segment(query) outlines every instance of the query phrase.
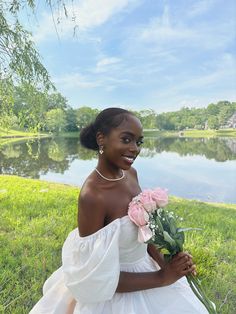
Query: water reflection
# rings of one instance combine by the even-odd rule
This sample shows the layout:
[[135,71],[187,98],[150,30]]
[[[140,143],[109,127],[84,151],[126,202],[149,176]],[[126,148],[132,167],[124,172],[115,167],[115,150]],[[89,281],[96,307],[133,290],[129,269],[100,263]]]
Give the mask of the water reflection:
[[204,156],[208,159],[213,159],[221,162],[229,160],[236,160],[236,139],[232,138],[209,138],[211,139],[203,138],[198,139],[190,138],[160,138],[152,139],[154,138],[149,138],[145,139],[145,143],[144,147],[145,149],[142,153],[143,156],[148,157],[153,157],[156,153],[167,152],[175,152],[179,154],[177,155],[183,156],[192,155],[190,156],[199,155]]
[[[146,138],[140,157],[136,162],[135,166],[138,168],[140,177],[146,179],[141,179],[141,183],[145,186],[152,186],[157,184],[153,177],[163,178],[159,185],[168,187],[172,185],[179,187],[174,189],[174,194],[181,196],[192,198],[196,197],[203,200],[207,200],[202,187],[208,190],[214,200],[227,201],[236,202],[235,184],[236,156],[236,139],[232,138],[191,139],[179,138]],[[87,150],[80,146],[78,138],[65,138],[60,137],[48,139],[37,139],[8,144],[0,147],[0,174],[13,174],[26,177],[47,179],[67,183],[80,185],[89,172],[95,165],[96,152]],[[195,181],[195,192],[187,192],[191,172],[191,182]],[[219,186],[225,190],[220,199],[218,194]],[[152,174],[152,177],[147,177],[147,173]],[[226,182],[221,182],[222,176]],[[208,185],[203,186],[208,180]],[[153,171],[157,174],[153,176]],[[156,166],[161,164],[160,168]]]

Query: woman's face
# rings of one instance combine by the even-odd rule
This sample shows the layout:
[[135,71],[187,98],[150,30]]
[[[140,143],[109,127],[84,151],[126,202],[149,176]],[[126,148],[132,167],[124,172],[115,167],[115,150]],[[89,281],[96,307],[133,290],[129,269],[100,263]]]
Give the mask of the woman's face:
[[141,123],[137,117],[130,115],[126,115],[126,116],[122,123],[116,128],[112,129],[108,135],[104,136],[104,153],[102,156],[109,164],[117,168],[120,168],[124,170],[128,170],[131,166],[138,154],[140,153],[143,136],[142,127]]

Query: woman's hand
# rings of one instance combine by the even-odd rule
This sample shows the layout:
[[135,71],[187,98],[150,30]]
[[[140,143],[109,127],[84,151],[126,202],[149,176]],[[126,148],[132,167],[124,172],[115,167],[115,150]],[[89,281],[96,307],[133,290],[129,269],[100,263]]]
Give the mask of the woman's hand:
[[192,257],[189,253],[181,252],[177,254],[169,261],[169,262],[165,264],[163,268],[159,271],[162,277],[163,283],[165,285],[169,285],[173,283],[182,277],[191,274],[195,275],[196,273],[196,266],[193,264]]

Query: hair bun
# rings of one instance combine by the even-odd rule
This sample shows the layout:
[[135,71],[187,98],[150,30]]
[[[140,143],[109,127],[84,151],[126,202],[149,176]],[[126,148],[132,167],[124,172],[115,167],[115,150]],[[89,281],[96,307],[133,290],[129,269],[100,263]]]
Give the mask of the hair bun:
[[96,139],[96,130],[94,124],[95,123],[92,123],[90,124],[81,130],[80,135],[80,141],[81,145],[88,149],[97,150],[98,148],[97,142]]

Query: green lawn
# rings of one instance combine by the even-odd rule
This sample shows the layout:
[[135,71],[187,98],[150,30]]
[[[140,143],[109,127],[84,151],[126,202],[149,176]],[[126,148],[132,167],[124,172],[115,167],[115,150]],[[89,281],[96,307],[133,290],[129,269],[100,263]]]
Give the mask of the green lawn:
[[183,136],[186,137],[236,137],[236,129],[221,129],[219,130],[191,130],[183,131]]
[[50,134],[46,133],[40,133],[28,132],[17,130],[10,129],[8,130],[4,129],[0,127],[0,147],[7,144],[15,142],[18,142],[29,138],[46,137],[52,136]]
[[[44,281],[61,263],[61,251],[62,245],[69,232],[76,226],[77,208],[77,201],[79,188],[66,185],[50,183],[42,181],[2,175],[0,179],[0,209],[1,213],[0,228],[0,313],[12,314],[27,313],[41,296],[41,289]],[[216,302],[221,314],[233,314],[236,307],[236,270],[235,266],[236,254],[236,205],[220,204],[210,204],[171,197],[169,208],[185,219],[180,226],[187,227],[202,227],[202,231],[188,232],[186,242],[186,250],[191,252],[197,265],[199,276],[210,298]]]
[[144,132],[145,137],[151,137],[155,136],[166,137],[179,137],[177,136],[187,137],[202,138],[207,137],[205,138],[214,137],[236,137],[236,129],[230,129],[210,130],[184,130],[179,132],[175,131],[167,131],[151,130],[145,129]]
[[21,130],[7,129],[9,130],[0,127],[0,137],[10,138],[11,137],[30,137],[39,136],[43,136],[48,135],[44,133],[28,132]]

